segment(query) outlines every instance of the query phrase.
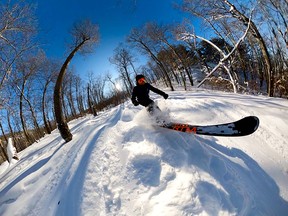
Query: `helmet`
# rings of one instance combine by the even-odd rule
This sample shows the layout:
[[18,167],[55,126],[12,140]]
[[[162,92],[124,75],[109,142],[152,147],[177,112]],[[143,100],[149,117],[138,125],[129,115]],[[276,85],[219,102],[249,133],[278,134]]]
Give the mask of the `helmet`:
[[139,79],[144,78],[145,78],[145,76],[141,74],[140,74],[136,76],[136,81],[137,83]]

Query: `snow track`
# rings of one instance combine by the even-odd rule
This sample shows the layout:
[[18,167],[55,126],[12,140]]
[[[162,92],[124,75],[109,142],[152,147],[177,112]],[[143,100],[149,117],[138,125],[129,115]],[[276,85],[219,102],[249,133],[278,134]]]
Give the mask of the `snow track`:
[[202,136],[195,136],[152,126],[150,118],[142,107],[135,107],[129,102],[101,113],[97,117],[87,116],[68,123],[74,138],[68,143],[64,143],[56,130],[19,154],[22,160],[5,168],[3,164],[0,169],[0,215],[46,215],[86,215],[130,216],[139,215],[249,215],[288,215],[288,161],[287,125],[288,119],[288,102],[278,99],[221,93],[195,91],[197,92],[171,92],[168,100],[157,100],[159,106],[167,117],[179,121],[196,124],[210,124],[234,121],[248,115],[257,115],[260,119],[260,128],[253,134],[246,137],[230,138]]

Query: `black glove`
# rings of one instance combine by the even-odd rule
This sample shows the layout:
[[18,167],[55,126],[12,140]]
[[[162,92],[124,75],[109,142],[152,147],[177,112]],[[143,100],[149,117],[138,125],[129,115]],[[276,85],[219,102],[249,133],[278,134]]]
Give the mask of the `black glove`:
[[167,99],[169,95],[167,94],[165,94],[163,95],[164,99]]
[[134,100],[131,102],[135,105],[133,106],[138,106],[139,104],[139,102],[135,100]]

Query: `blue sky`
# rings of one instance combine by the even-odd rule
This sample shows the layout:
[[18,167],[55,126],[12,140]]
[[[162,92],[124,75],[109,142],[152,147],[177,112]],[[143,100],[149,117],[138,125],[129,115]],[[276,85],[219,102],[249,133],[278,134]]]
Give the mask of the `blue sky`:
[[75,21],[87,18],[98,24],[100,33],[100,41],[93,54],[83,57],[77,54],[70,64],[76,68],[76,72],[81,75],[84,79],[90,71],[97,73],[104,73],[108,71],[115,75],[115,68],[110,63],[108,59],[113,55],[113,51],[119,43],[124,42],[132,27],[138,27],[149,21],[155,21],[158,23],[180,23],[185,15],[181,11],[174,9],[172,5],[176,0],[48,0],[39,0],[36,12],[38,18],[39,28],[42,30],[40,36],[45,44],[44,49],[49,57],[61,58],[64,59],[67,55],[65,47],[65,41],[69,40],[69,31]]

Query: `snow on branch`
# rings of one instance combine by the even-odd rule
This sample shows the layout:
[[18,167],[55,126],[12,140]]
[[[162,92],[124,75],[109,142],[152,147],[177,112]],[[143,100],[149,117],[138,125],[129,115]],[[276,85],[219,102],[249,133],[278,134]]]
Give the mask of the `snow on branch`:
[[224,57],[225,55],[225,53],[216,45],[209,40],[197,35],[189,33],[183,33],[183,38],[187,38],[185,39],[181,39],[181,38],[179,39],[184,41],[197,38],[206,42],[212,46]]
[[207,39],[192,33],[187,32],[181,33],[179,33],[177,37],[179,41],[180,40],[185,41],[187,42],[193,39],[197,38],[201,40],[206,42],[216,49],[220,54],[222,58],[220,59],[218,64],[214,67],[212,71],[208,74],[207,73],[206,77],[196,86],[199,87],[220,67],[223,67],[227,72],[230,78],[230,82],[232,83],[235,94],[237,91],[236,81],[233,78],[233,77],[230,72],[230,67],[228,67],[225,65],[224,64],[225,61],[230,58],[230,57],[235,51],[239,46],[242,41],[244,40],[247,35],[249,31],[251,20],[251,16],[249,19],[249,24],[248,22],[247,28],[244,33],[239,39],[232,50],[227,54],[223,51],[216,45],[209,40]]

